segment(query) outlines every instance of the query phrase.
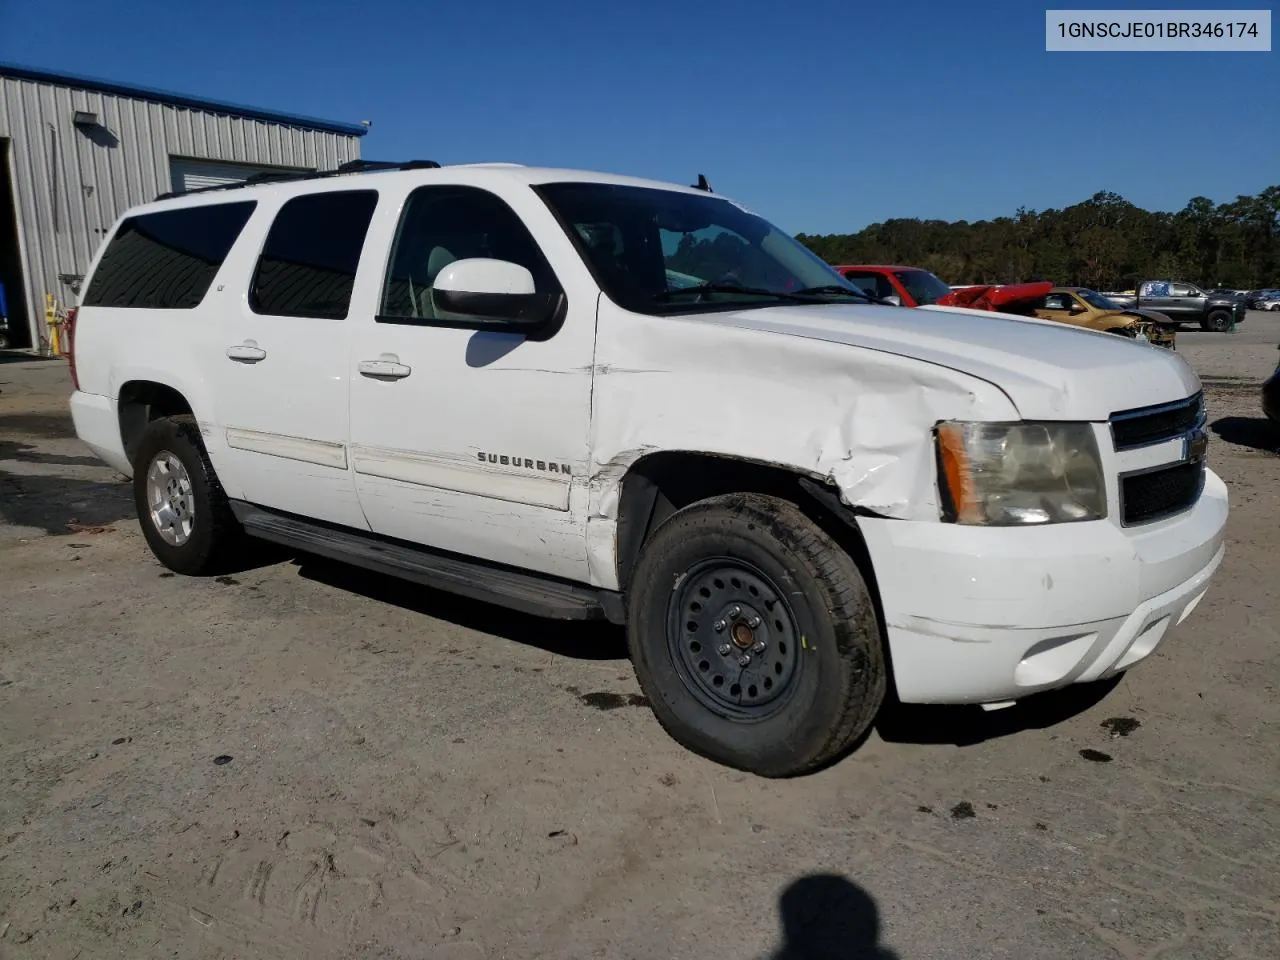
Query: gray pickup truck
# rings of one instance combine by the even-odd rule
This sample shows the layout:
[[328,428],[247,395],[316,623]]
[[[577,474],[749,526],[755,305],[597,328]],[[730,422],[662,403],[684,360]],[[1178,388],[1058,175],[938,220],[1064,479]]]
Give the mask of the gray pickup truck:
[[1148,280],[1137,284],[1136,294],[1106,293],[1106,297],[1125,308],[1152,310],[1165,314],[1176,323],[1196,323],[1205,331],[1228,332],[1243,320],[1247,311],[1245,298],[1235,295],[1220,295],[1207,292],[1190,283],[1170,280]]

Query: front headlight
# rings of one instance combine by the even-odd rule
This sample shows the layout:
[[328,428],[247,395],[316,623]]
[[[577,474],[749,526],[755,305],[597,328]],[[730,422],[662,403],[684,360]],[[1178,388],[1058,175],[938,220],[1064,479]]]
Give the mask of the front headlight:
[[1106,487],[1100,456],[1092,427],[1088,423],[1038,422],[992,423],[951,421],[938,424],[936,435],[943,520],[964,524],[1001,526],[1103,519],[1107,512]]

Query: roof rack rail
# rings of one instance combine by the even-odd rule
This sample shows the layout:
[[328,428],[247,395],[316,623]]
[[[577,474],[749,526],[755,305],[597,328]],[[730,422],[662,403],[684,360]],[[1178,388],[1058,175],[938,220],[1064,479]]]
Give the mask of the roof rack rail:
[[335,170],[298,172],[298,173],[266,171],[253,175],[241,182],[222,184],[185,191],[170,191],[156,196],[155,201],[164,200],[187,195],[229,190],[271,182],[285,182],[303,180],[322,179],[336,176],[376,171],[428,169],[440,168],[440,163],[431,160],[391,161],[378,161],[357,159],[342,163]]

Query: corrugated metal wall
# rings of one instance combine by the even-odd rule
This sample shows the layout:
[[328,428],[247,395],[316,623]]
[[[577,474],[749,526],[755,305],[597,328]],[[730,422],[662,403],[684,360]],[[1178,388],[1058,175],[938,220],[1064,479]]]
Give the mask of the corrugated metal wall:
[[[48,338],[44,318],[45,293],[53,293],[64,307],[77,302],[72,288],[59,275],[82,276],[107,230],[122,211],[172,189],[170,167],[171,157],[199,158],[249,164],[328,169],[359,156],[359,138],[230,115],[217,114],[139,99],[0,75],[0,137],[11,140],[9,157],[26,279],[26,299],[37,343]],[[77,109],[97,113],[99,126],[85,130],[72,124]]]

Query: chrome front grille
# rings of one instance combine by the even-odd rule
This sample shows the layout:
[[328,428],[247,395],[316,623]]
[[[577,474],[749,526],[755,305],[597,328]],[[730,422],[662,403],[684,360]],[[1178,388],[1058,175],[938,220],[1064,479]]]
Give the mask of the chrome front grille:
[[1120,491],[1121,521],[1124,527],[1154,522],[1183,512],[1196,503],[1204,487],[1206,468],[1204,459],[1200,458],[1122,476]]
[[1202,427],[1205,421],[1205,409],[1203,391],[1174,403],[1117,412],[1110,417],[1110,425],[1114,446],[1117,452],[1166,441],[1182,436]]
[[1109,422],[1114,448],[1118,454],[1180,440],[1176,460],[1122,472],[1118,476],[1121,523],[1125,527],[1151,523],[1176,515],[1193,507],[1203,491],[1206,471],[1207,435],[1204,430],[1206,414],[1203,392],[1177,402],[1118,412],[1112,415]]

